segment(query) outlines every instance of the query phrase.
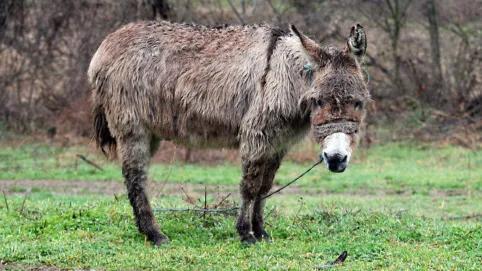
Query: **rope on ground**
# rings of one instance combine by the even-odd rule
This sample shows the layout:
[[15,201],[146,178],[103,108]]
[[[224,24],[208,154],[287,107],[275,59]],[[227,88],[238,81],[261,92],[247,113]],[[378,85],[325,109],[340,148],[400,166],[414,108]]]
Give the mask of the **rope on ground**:
[[[218,207],[231,195],[230,193],[219,202],[218,204],[214,205],[214,208],[208,208],[207,201],[207,194],[205,186],[204,197],[204,208],[200,208],[196,206],[195,208],[155,208],[153,212],[202,212],[203,216],[207,213],[230,214],[235,214],[239,209],[239,207],[223,208]],[[298,176],[283,186],[276,190],[261,198],[263,200],[268,198],[280,192],[286,188],[294,183],[318,165],[322,163],[323,159],[322,158]],[[188,199],[190,198],[185,192],[182,188],[181,189],[186,195]]]

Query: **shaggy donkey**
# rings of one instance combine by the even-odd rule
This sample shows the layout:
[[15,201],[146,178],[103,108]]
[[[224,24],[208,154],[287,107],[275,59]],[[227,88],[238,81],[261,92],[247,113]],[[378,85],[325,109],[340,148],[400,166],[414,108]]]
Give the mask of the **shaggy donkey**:
[[158,21],[131,23],[107,36],[93,57],[88,72],[89,79],[93,87],[93,101],[94,123],[97,143],[104,153],[116,153],[122,163],[122,171],[138,229],[156,246],[166,242],[168,238],[160,232],[149,203],[145,188],[149,161],[163,139],[190,146],[207,147],[239,147],[242,161],[242,179],[240,187],[242,202],[236,227],[242,242],[250,243],[270,238],[263,226],[263,197],[272,187],[273,179],[283,157],[291,145],[299,140],[311,129],[317,142],[322,145],[322,158],[331,171],[342,172],[350,159],[351,152],[356,144],[358,131],[365,114],[364,104],[370,98],[360,67],[360,59],[366,51],[366,38],[362,27],[358,24],[352,27],[346,48],[322,47],[292,26],[288,32],[265,25],[255,26],[233,26],[222,28],[211,28]]

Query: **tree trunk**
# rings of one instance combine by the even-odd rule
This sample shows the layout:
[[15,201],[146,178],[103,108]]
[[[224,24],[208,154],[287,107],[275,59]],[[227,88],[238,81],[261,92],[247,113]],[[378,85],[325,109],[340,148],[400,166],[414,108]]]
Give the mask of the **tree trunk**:
[[443,97],[445,97],[444,85],[444,80],[442,72],[441,58],[440,47],[439,30],[438,19],[438,14],[436,5],[435,0],[428,0],[426,8],[426,14],[429,25],[428,28],[430,36],[431,55],[432,61],[432,87],[436,95],[434,96],[439,97],[439,102],[443,102]]
[[170,18],[171,13],[171,9],[169,5],[167,0],[151,0],[151,5],[153,13],[153,19],[160,18],[165,20]]
[[406,21],[407,14],[407,10],[411,3],[411,0],[404,0],[406,1],[398,0],[384,0],[387,6],[390,13],[389,15],[390,19],[386,19],[385,24],[385,31],[388,32],[391,40],[393,61],[394,61],[394,73],[393,80],[396,88],[401,92],[405,92],[405,87],[401,78],[401,74],[400,70],[402,63],[402,59],[399,52],[399,45],[401,30],[404,26]]
[[394,79],[397,88],[401,91],[403,91],[403,84],[401,78],[400,72],[401,60],[399,53],[398,47],[400,36],[400,26],[396,20],[395,19],[395,23],[392,38],[392,52],[394,63]]
[[0,42],[3,38],[3,36],[6,30],[7,24],[8,7],[10,3],[9,2],[9,1],[4,0],[6,1],[0,1]]

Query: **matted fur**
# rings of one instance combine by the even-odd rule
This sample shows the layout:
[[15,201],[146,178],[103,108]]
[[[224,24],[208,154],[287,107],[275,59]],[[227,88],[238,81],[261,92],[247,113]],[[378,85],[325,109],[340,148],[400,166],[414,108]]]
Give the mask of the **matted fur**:
[[[271,187],[274,175],[282,158],[290,146],[306,134],[311,126],[318,126],[343,119],[358,123],[363,120],[364,110],[355,110],[353,104],[366,101],[369,97],[358,61],[350,52],[358,48],[355,42],[349,43],[350,49],[320,48],[316,43],[292,27],[291,31],[283,31],[267,25],[247,26],[231,26],[224,28],[212,28],[159,21],[131,23],[108,35],[92,58],[88,73],[89,79],[94,89],[93,93],[96,139],[102,149],[114,149],[117,144],[127,186],[138,189],[129,194],[140,231],[145,233],[156,244],[161,242],[152,214],[143,188],[149,157],[148,146],[153,151],[159,139],[171,140],[181,144],[198,147],[239,147],[243,163],[243,177],[241,188],[243,199],[242,209],[237,227],[243,241],[253,241],[252,230],[257,240],[267,235],[262,226],[262,195],[267,193]],[[320,101],[329,104],[330,111],[321,105]],[[313,71],[306,71],[307,63]],[[363,55],[357,50],[357,56]]]

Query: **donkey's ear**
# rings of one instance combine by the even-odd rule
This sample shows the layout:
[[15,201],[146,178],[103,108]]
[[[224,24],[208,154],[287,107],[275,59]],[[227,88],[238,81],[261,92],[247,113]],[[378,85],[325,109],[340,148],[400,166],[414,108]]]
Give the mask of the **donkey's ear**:
[[360,24],[355,24],[357,25],[352,26],[347,42],[347,46],[346,50],[356,56],[358,60],[362,59],[366,52],[367,46],[367,40],[365,32],[363,28]]
[[314,41],[303,34],[299,32],[299,31],[295,26],[291,24],[290,27],[291,32],[299,38],[301,43],[303,47],[307,53],[316,63],[320,63],[323,58],[324,54],[323,49]]

